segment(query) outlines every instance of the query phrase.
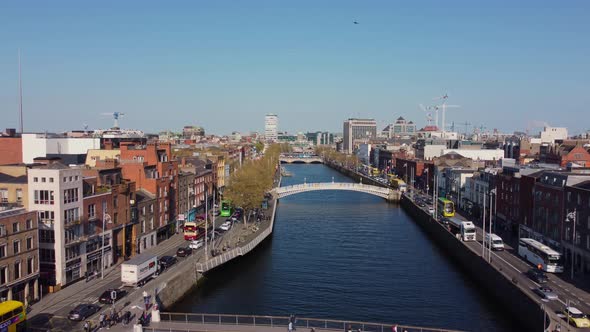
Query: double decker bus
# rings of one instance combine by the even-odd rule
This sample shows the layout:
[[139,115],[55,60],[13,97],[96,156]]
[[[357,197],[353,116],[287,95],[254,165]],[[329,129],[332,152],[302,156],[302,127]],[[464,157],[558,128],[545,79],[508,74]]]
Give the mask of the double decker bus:
[[200,230],[204,229],[205,225],[205,220],[203,219],[199,219],[197,216],[197,220],[193,221],[188,221],[184,223],[183,231],[184,239],[190,241],[195,240],[202,236],[203,232]]
[[531,238],[521,238],[519,241],[518,253],[523,258],[534,265],[547,272],[556,273],[562,273],[564,269],[561,263],[561,254],[553,249]]
[[455,212],[454,203],[446,198],[440,197],[437,201],[437,210],[440,215],[444,217],[453,217],[455,216]]
[[0,331],[15,332],[26,331],[26,313],[24,309],[24,305],[21,301],[8,300],[0,303]]
[[232,213],[231,201],[227,200],[222,200],[220,206],[220,216],[225,217],[229,217],[233,214]]

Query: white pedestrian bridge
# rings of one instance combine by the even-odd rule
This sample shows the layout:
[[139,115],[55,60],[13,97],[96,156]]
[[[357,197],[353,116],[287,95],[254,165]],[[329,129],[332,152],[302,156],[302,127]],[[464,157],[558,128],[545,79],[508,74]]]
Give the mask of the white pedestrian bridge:
[[338,190],[362,192],[377,196],[389,200],[399,200],[399,192],[393,189],[370,185],[355,183],[322,182],[324,183],[307,183],[288,186],[276,188],[272,191],[278,199],[283,198],[288,196],[305,192],[328,190]]

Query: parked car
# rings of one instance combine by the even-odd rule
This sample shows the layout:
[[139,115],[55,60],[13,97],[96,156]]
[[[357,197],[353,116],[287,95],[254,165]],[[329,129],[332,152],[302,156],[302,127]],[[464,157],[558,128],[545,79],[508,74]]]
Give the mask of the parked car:
[[175,257],[171,256],[164,256],[160,258],[159,263],[164,269],[166,269],[173,265],[177,262],[177,259]]
[[571,307],[565,307],[563,313],[566,317],[564,318],[568,319],[568,323],[573,325],[576,327],[581,328],[585,328],[590,327],[590,321],[585,314],[583,314],[579,309],[569,306]]
[[558,295],[555,293],[554,293],[552,289],[548,287],[540,287],[533,289],[533,293],[534,292],[540,296],[542,298],[548,300],[556,300],[558,299]]
[[189,247],[179,247],[176,253],[177,257],[184,257],[188,256],[192,254],[192,249]]
[[227,221],[223,223],[219,228],[224,231],[228,231],[231,227],[231,221]]
[[433,207],[431,206],[429,206],[428,209],[429,214],[433,215],[435,211]]
[[127,291],[123,289],[109,289],[105,291],[104,291],[99,298],[99,302],[103,304],[112,304],[113,302],[111,294],[114,290],[117,294],[115,302],[118,301],[126,295],[127,295]]
[[529,269],[526,274],[532,280],[540,284],[545,283],[548,281],[547,277],[543,271],[536,269]]
[[203,239],[197,239],[199,240],[194,240],[189,244],[189,248],[193,249],[194,250],[198,249],[204,246],[204,242]]
[[77,306],[72,310],[70,312],[68,316],[69,320],[80,321],[84,320],[87,318],[91,316],[100,310],[100,306],[92,304],[80,304]]

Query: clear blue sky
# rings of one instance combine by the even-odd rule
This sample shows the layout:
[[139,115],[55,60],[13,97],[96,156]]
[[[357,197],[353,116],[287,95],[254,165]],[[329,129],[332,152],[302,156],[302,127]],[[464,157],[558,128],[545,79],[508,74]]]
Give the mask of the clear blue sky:
[[264,113],[279,114],[280,129],[292,132],[312,130],[342,131],[342,121],[349,117],[373,117],[382,126],[401,115],[424,126],[425,117],[417,104],[433,104],[432,98],[445,93],[450,95],[449,103],[462,105],[448,112],[447,121],[464,122],[509,131],[544,122],[557,126],[567,126],[572,133],[590,129],[588,118],[590,101],[590,2],[583,0],[561,1],[322,1],[318,0],[278,1],[109,1],[5,1],[0,1],[0,93],[1,127],[16,127],[18,122],[17,47],[22,49],[25,126],[26,131],[81,129],[84,122],[92,128],[107,128],[113,121],[99,113],[118,111],[128,114],[121,122],[122,127],[141,129],[151,132],[167,129],[177,130],[186,124],[203,125],[208,132],[222,134],[238,131],[263,130]]

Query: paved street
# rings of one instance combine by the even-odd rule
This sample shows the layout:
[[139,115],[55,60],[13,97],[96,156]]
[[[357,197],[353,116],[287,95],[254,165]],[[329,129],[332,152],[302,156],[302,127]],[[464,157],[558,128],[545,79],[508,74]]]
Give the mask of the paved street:
[[[549,281],[545,286],[550,287],[560,298],[556,301],[547,301],[543,300],[536,294],[532,292],[532,289],[541,286],[525,275],[526,271],[534,267],[518,255],[517,241],[508,241],[504,243],[505,247],[505,251],[492,251],[492,264],[513,278],[518,281],[518,284],[525,287],[532,298],[537,298],[539,302],[544,304],[547,311],[552,311],[559,314],[566,304],[566,300],[574,301],[571,305],[576,307],[586,313],[590,313],[590,294],[574,286],[566,281],[562,277],[568,273],[560,274],[547,273]],[[477,228],[477,242],[464,242],[465,246],[481,256],[482,250],[482,241],[483,233],[481,229],[481,223],[474,222]],[[578,329],[567,325],[565,320],[561,320],[562,331],[568,331],[568,326],[571,331],[577,331]],[[474,221],[460,215],[456,212],[456,217],[465,220]],[[424,207],[423,210],[428,212],[428,207]]]

